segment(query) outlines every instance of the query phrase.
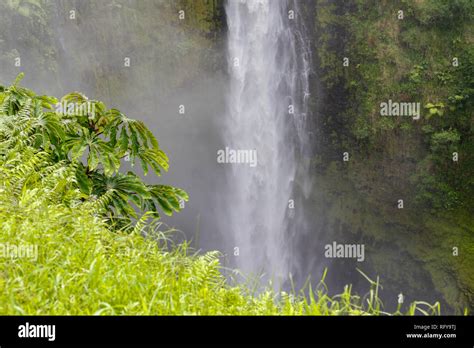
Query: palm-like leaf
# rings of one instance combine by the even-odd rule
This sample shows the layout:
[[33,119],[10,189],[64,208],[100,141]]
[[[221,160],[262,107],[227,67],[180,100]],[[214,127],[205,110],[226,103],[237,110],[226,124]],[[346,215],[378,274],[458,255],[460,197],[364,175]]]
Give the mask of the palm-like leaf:
[[171,186],[163,185],[149,185],[148,188],[152,198],[146,202],[149,206],[156,201],[167,215],[172,215],[173,211],[179,212],[182,208],[181,207],[181,201],[188,201],[188,196],[186,192],[180,189]]
[[88,169],[91,171],[95,170],[100,162],[103,166],[104,173],[108,176],[110,176],[117,172],[120,166],[120,162],[114,152],[114,148],[110,146],[96,134],[92,133],[89,129],[83,127],[77,134],[68,135],[68,137],[64,143],[64,147],[67,153],[70,153],[73,160],[76,160],[84,155],[85,150],[88,149],[88,155],[87,159]]
[[93,187],[92,191],[94,195],[100,197],[106,194],[110,196],[110,201],[108,205],[115,209],[118,212],[126,217],[132,217],[136,218],[136,213],[133,206],[129,202],[134,201],[133,197],[140,197],[144,199],[149,199],[151,196],[146,186],[140,179],[140,178],[130,173],[124,174],[119,173],[112,177],[96,173],[93,176]]

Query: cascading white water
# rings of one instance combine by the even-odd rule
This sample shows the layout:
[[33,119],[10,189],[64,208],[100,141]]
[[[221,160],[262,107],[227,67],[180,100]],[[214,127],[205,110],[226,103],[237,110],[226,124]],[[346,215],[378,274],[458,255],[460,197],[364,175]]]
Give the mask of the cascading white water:
[[290,270],[290,256],[288,252],[288,227],[291,220],[291,202],[298,159],[306,140],[306,103],[308,87],[308,57],[301,43],[301,33],[298,29],[296,2],[289,0],[228,0],[226,7],[228,27],[228,60],[230,79],[225,137],[226,146],[235,150],[256,150],[258,164],[254,167],[243,164],[232,164],[229,176],[229,192],[226,233],[231,233],[237,267],[246,273],[265,273],[280,284],[286,279]]

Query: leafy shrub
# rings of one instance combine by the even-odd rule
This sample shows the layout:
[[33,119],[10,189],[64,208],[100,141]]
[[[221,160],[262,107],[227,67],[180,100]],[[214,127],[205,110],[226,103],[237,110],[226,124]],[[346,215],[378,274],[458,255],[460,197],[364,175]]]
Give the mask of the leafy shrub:
[[29,146],[51,156],[53,163],[68,165],[72,168],[74,179],[73,184],[82,192],[81,200],[95,201],[110,222],[117,223],[123,226],[131,222],[132,218],[137,218],[136,211],[148,212],[158,218],[158,206],[166,214],[170,215],[181,208],[180,202],[189,200],[184,191],[174,187],[163,185],[147,185],[134,172],[120,173],[122,161],[129,159],[133,165],[138,159],[145,175],[151,170],[157,175],[168,168],[168,159],[165,153],[161,150],[155,137],[142,121],[131,119],[116,109],[108,109],[101,101],[91,100],[77,92],[66,95],[61,100],[48,96],[37,96],[33,91],[17,86],[23,75],[19,75],[14,84],[9,87],[0,87],[0,131],[1,155],[6,156]]
[[452,0],[448,1],[440,0],[432,0],[423,2],[417,15],[422,24],[429,25],[435,25],[441,27],[448,27],[456,25],[463,21],[467,21],[472,20],[474,12],[474,3],[470,0]]
[[431,139],[431,148],[433,153],[448,152],[452,152],[456,150],[456,146],[460,140],[460,134],[455,130],[445,130],[447,131],[442,131],[432,134]]

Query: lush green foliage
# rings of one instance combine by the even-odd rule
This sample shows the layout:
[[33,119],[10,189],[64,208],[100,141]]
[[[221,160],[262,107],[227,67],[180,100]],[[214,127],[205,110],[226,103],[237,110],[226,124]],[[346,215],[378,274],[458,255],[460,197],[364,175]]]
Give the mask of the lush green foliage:
[[[230,286],[220,272],[218,254],[213,252],[202,255],[190,255],[186,244],[167,249],[166,235],[159,232],[160,226],[140,225],[130,233],[115,232],[97,215],[94,205],[78,200],[80,194],[77,190],[65,189],[73,180],[66,167],[59,172],[56,165],[48,161],[48,155],[30,149],[16,155],[17,161],[23,165],[3,167],[0,173],[0,242],[4,245],[37,246],[37,258],[19,257],[8,257],[3,259],[0,271],[0,314],[100,314],[104,315],[125,314],[276,315],[280,314],[291,315],[309,314],[320,315],[353,315],[384,314],[382,305],[377,295],[378,284],[373,282],[369,294],[362,298],[351,293],[351,287],[346,287],[343,293],[331,298],[322,282],[308,297],[282,293],[278,295],[270,290],[254,295],[244,286]],[[422,302],[411,304],[407,314],[439,314],[439,305],[431,306]],[[144,231],[149,238],[143,238]]]
[[82,194],[81,200],[92,201],[107,215],[109,221],[123,226],[130,223],[132,218],[137,218],[137,211],[148,212],[155,217],[159,218],[158,205],[164,213],[169,215],[181,209],[181,202],[188,199],[187,194],[181,190],[167,185],[147,185],[134,172],[120,173],[121,161],[129,160],[133,166],[138,159],[146,176],[150,169],[159,176],[162,170],[168,170],[168,159],[165,153],[161,150],[155,137],[142,121],[130,119],[116,109],[109,109],[100,101],[89,101],[84,95],[77,93],[68,94],[59,101],[55,97],[35,95],[32,91],[18,86],[21,74],[13,85],[7,88],[0,86],[0,154],[7,159],[7,167],[16,165],[14,154],[27,147],[39,150],[41,154],[49,155],[50,161],[63,168],[67,174],[73,173],[72,187],[78,188]]
[[[54,99],[50,97],[39,97],[15,84],[0,94],[2,104],[0,150],[0,244],[2,248],[0,275],[0,314],[155,314],[302,315],[372,315],[386,314],[378,296],[379,284],[368,279],[371,285],[370,293],[363,297],[352,294],[350,285],[345,288],[342,294],[331,297],[322,281],[315,290],[306,288],[308,296],[265,290],[255,294],[245,286],[231,286],[221,273],[218,253],[212,252],[203,255],[191,254],[186,244],[171,246],[160,222],[155,219],[149,225],[145,222],[154,211],[150,210],[139,219],[133,228],[117,229],[117,224],[110,224],[110,215],[102,213],[107,205],[117,209],[115,214],[128,213],[127,208],[119,208],[108,197],[116,193],[126,202],[128,196],[161,197],[175,192],[160,192],[161,187],[146,186],[134,175],[117,173],[118,167],[112,162],[127,150],[137,158],[146,150],[159,151],[153,137],[142,124],[127,120],[117,111],[107,111],[97,102],[101,108],[97,119],[67,118],[70,122],[51,110]],[[133,138],[119,150],[110,138],[99,137],[98,131],[110,136],[109,124],[124,127],[132,134],[134,126],[143,141],[137,146]],[[439,314],[439,304],[430,305],[421,301],[408,306],[407,314]],[[84,148],[89,148],[89,154],[81,159]],[[84,179],[78,176],[79,169],[83,169]],[[107,190],[96,188],[115,184]],[[31,250],[30,254],[17,252],[24,249]],[[98,199],[92,199],[89,193],[98,195]],[[98,160],[90,158],[94,151]],[[91,184],[79,183],[89,179]],[[78,93],[73,98],[83,98]]]
[[[474,52],[472,44],[472,22],[474,10],[474,2],[467,0],[379,1],[353,0],[338,5],[321,2],[317,15],[317,21],[322,33],[316,46],[323,70],[321,78],[331,90],[328,94],[341,96],[340,109],[332,107],[338,116],[327,117],[322,124],[326,135],[337,129],[336,133],[325,145],[330,156],[336,156],[330,152],[335,147],[339,159],[340,153],[349,149],[359,157],[365,158],[363,167],[380,165],[379,152],[388,161],[403,162],[403,169],[397,179],[380,185],[390,186],[391,182],[403,182],[407,192],[417,193],[414,200],[420,208],[428,207],[432,212],[456,208],[469,209],[474,195],[474,183],[472,177],[474,170],[473,148],[474,144],[473,119],[472,113],[474,85]],[[379,104],[389,99],[401,102],[421,102],[421,119],[414,123],[409,117],[381,118]],[[350,57],[350,65],[344,69],[341,63],[341,57]],[[357,173],[361,168],[351,168],[355,175],[368,177],[371,173]],[[416,172],[409,181],[403,177],[407,171]],[[459,199],[445,201],[446,192]],[[458,162],[452,163],[453,151],[459,154]],[[399,11],[403,11],[403,18],[399,18]],[[392,187],[383,190],[391,193]],[[373,168],[367,172],[377,173]],[[437,184],[431,185],[432,178]],[[388,170],[393,171],[387,162]],[[444,146],[438,146],[441,140]],[[401,185],[397,183],[397,191]]]

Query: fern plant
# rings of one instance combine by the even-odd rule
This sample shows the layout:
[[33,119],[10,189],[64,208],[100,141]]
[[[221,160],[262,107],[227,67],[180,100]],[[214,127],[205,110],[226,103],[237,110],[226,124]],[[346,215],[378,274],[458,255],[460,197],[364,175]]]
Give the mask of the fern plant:
[[59,100],[50,96],[38,96],[32,91],[18,85],[24,74],[20,74],[11,87],[0,86],[0,155],[6,157],[25,148],[31,148],[48,155],[54,163],[65,166],[74,178],[73,182],[82,194],[82,199],[91,202],[113,223],[128,224],[133,219],[137,219],[137,211],[148,212],[155,218],[160,218],[159,210],[168,215],[181,210],[181,202],[189,200],[185,191],[171,186],[146,184],[139,176],[132,172],[124,173],[119,172],[123,161],[140,162],[145,176],[151,171],[159,176],[163,170],[168,171],[168,156],[160,149],[157,139],[142,121],[131,119],[116,109],[108,109],[101,101],[91,100],[79,92],[70,93]]

